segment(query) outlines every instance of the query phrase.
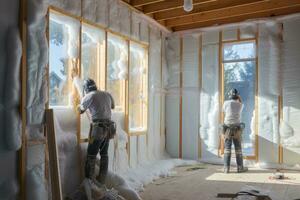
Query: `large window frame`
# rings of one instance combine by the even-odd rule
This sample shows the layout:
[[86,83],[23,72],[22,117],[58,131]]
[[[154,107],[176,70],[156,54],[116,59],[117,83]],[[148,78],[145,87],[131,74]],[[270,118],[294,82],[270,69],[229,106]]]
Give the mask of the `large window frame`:
[[[227,63],[250,62],[254,62],[255,64],[255,77],[254,84],[255,82],[254,91],[254,95],[255,95],[254,99],[255,125],[254,129],[255,133],[255,137],[253,143],[254,143],[253,148],[254,146],[254,153],[255,154],[251,155],[244,156],[245,159],[250,160],[258,160],[258,128],[257,124],[258,120],[258,30],[255,34],[254,37],[250,37],[245,39],[241,38],[240,33],[240,29],[237,29],[237,38],[232,40],[227,40],[223,41],[223,33],[224,32],[220,31],[219,38],[219,60],[220,72],[219,76],[220,84],[220,108],[219,106],[220,114],[220,123],[223,123],[224,119],[224,114],[222,108],[223,104],[225,100],[225,69],[224,65]],[[255,57],[251,58],[239,59],[225,60],[224,57],[224,46],[230,44],[235,44],[250,43],[248,42],[256,44],[255,45]],[[224,141],[220,139],[219,152],[219,156],[220,156],[224,155]]]
[[[125,35],[118,33],[94,23],[81,17],[73,15],[51,5],[48,9],[48,23],[50,20],[50,13],[54,13],[54,14],[68,17],[78,21],[80,23],[79,44],[79,53],[78,57],[79,63],[79,77],[82,77],[82,71],[81,73],[82,68],[81,64],[82,58],[81,59],[82,53],[82,27],[87,26],[104,31],[105,33],[105,69],[101,68],[97,70],[101,73],[99,79],[97,82],[100,88],[100,89],[107,90],[107,85],[108,53],[108,48],[107,50],[108,42],[108,35],[110,34],[114,36],[122,38],[122,40],[126,41],[128,49],[127,48],[128,54],[127,53],[128,58],[127,69],[129,73],[130,47],[130,43],[133,42],[138,44],[144,48],[147,52],[147,58],[149,55],[149,44],[131,38]],[[129,95],[128,96],[129,91],[128,87],[129,87],[128,81],[130,75],[128,74],[126,79],[122,81],[121,88],[122,86],[122,103],[125,107],[121,110],[125,115],[125,130],[129,136],[140,135],[147,134],[148,128],[146,125],[146,129],[141,132],[134,132],[129,130],[129,111],[128,107],[129,107],[128,99]],[[81,119],[78,115],[78,120],[77,135],[78,143],[87,142],[89,138],[85,137],[82,137],[81,128]],[[147,83],[145,87],[144,87],[147,92],[147,103],[148,101],[148,77],[147,79]],[[49,22],[48,24],[47,31],[48,40],[49,42]],[[145,116],[148,116],[148,104],[145,112]],[[51,67],[49,64],[48,71],[48,78],[49,76],[49,72]],[[46,107],[51,107],[48,100]],[[145,123],[148,124],[148,118]],[[148,66],[147,67],[147,75],[148,73]],[[148,65],[148,59],[146,64]],[[48,88],[48,92],[51,90]]]

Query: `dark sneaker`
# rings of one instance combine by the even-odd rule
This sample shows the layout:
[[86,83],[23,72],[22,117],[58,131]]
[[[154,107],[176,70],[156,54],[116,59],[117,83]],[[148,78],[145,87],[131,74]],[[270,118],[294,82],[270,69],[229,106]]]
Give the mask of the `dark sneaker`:
[[237,172],[240,173],[247,172],[248,170],[248,168],[246,167],[238,167]]

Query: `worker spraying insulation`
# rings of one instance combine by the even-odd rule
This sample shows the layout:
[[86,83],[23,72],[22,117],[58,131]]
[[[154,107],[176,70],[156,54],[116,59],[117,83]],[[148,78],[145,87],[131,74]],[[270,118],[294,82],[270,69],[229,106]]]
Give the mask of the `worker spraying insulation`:
[[242,100],[239,94],[238,90],[233,88],[229,93],[229,100],[225,101],[223,107],[223,111],[225,115],[223,127],[223,134],[225,142],[224,157],[224,173],[229,173],[230,169],[231,151],[232,143],[234,144],[236,157],[237,169],[238,173],[247,171],[248,170],[243,164],[242,145],[241,147],[243,129],[245,128],[245,124],[241,122],[241,115],[243,108]]
[[[112,114],[112,110],[115,106],[114,100],[110,93],[103,91],[98,90],[95,81],[89,78],[83,81],[83,91],[82,98],[80,103],[77,107],[77,111],[81,114],[88,112],[87,114],[91,121],[89,136],[89,141],[88,145],[84,171],[85,171],[85,178],[83,182],[83,186],[85,190],[88,200],[92,200],[92,193],[94,188],[102,189],[102,194],[101,196],[105,197],[108,193],[111,195],[108,191],[105,186],[105,180],[108,173],[108,164],[109,160],[108,156],[109,140],[115,136],[116,132],[116,124],[111,119]],[[99,151],[100,155],[100,159],[99,174],[96,178],[94,172],[95,172],[96,158]],[[78,60],[75,63],[76,66],[72,72],[72,77],[74,82],[79,82],[79,78],[77,74]],[[115,199],[119,197],[116,192]]]

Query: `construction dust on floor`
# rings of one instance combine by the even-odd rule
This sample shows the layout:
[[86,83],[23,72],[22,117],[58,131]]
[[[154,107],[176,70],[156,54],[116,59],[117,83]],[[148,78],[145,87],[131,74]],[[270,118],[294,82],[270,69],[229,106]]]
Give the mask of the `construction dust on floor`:
[[159,179],[146,186],[144,191],[141,193],[141,197],[145,200],[214,200],[231,199],[229,198],[217,198],[217,193],[230,193],[234,194],[242,190],[249,189],[255,189],[267,194],[272,200],[293,200],[300,199],[300,173],[296,171],[283,171],[285,178],[277,180],[273,178],[276,171],[274,170],[266,170],[250,168],[249,172],[245,173],[235,173],[235,169],[232,169],[232,173],[226,174],[222,173],[222,166],[212,165],[196,165],[192,166],[178,167],[173,170],[177,173],[169,177]]

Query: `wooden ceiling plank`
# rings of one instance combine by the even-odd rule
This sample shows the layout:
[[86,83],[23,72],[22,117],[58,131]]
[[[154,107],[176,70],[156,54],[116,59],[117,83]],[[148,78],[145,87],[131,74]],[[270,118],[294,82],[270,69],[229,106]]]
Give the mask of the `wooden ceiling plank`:
[[248,14],[261,12],[271,10],[278,8],[290,7],[295,6],[298,4],[300,4],[300,0],[274,0],[272,1],[271,1],[256,3],[249,5],[245,5],[239,6],[232,8],[226,8],[216,11],[211,11],[203,12],[190,16],[178,17],[180,18],[174,19],[166,20],[165,24],[168,27],[180,26],[181,25],[197,23],[198,22],[207,21],[215,19],[221,19],[230,17],[234,16],[238,16]]
[[[182,8],[183,10],[183,6],[184,0],[165,0],[165,1],[158,3],[147,5],[143,6],[143,12],[146,14],[159,12],[163,11],[172,10],[178,8]],[[193,2],[194,6],[197,5],[201,4],[205,4],[211,2],[218,1],[216,0],[194,0]]]
[[172,30],[175,32],[190,30],[200,28],[216,26],[226,24],[242,22],[246,20],[253,19],[269,17],[291,14],[300,12],[300,4],[299,4],[292,6],[283,8],[279,8],[272,10],[265,11],[253,13],[246,14],[239,16],[234,16],[221,19],[214,19],[206,21],[191,24],[179,26],[172,27]]
[[143,6],[156,3],[162,2],[165,0],[131,0],[131,5],[135,7]]
[[228,1],[223,1],[221,2],[217,1],[206,3],[208,4],[203,4],[195,5],[194,8],[191,12],[185,12],[182,8],[178,8],[170,11],[165,11],[154,13],[154,19],[158,21],[176,18],[183,16],[189,16],[194,15],[200,12],[215,10],[242,5],[248,5],[254,3],[266,1],[267,0],[226,0]]

